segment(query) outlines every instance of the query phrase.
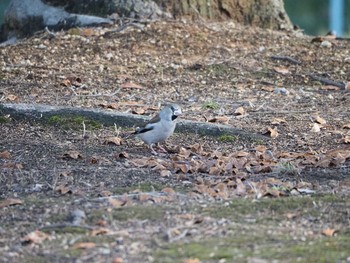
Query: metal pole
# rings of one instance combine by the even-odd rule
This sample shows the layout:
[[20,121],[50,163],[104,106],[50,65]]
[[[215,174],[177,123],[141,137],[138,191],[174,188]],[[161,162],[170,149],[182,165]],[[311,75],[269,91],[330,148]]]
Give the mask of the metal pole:
[[343,36],[344,30],[344,0],[330,0],[329,16],[330,18],[330,30],[335,31],[337,34],[337,36]]

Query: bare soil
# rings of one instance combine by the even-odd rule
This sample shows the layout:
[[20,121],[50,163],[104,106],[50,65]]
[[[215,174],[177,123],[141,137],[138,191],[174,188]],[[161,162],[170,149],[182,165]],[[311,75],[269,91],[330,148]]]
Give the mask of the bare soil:
[[[175,133],[166,144],[169,153],[152,156],[148,148],[133,138],[123,138],[131,129],[110,126],[73,116],[70,120],[58,115],[46,122],[35,119],[20,120],[16,115],[10,116],[0,113],[1,128],[0,147],[0,262],[273,262],[350,262],[350,195],[350,54],[348,41],[325,38],[319,42],[298,32],[280,32],[239,26],[231,22],[212,23],[180,21],[147,23],[142,29],[131,26],[119,32],[110,33],[111,28],[73,29],[52,34],[42,33],[12,46],[1,47],[0,103],[30,103],[103,109],[151,116],[157,112],[162,104],[173,102],[180,104],[184,112],[183,119],[224,124],[257,134],[265,134],[266,140],[257,140],[236,136],[202,136],[192,133]],[[110,137],[122,138],[121,145],[105,143]]]

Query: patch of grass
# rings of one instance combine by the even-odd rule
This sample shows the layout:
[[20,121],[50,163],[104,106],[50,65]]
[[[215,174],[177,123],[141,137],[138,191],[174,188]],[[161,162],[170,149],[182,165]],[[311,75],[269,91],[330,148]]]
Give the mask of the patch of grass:
[[296,176],[300,174],[299,169],[293,164],[289,162],[282,162],[278,164],[277,171],[279,174],[284,175]]
[[4,116],[0,116],[0,123],[8,123],[9,122],[9,118],[8,118]]
[[[162,206],[140,205],[135,206],[129,206],[114,208],[108,216],[109,220],[123,221],[134,220],[162,220],[167,211],[169,211],[173,208],[170,207]],[[88,220],[93,223],[106,216],[106,210],[95,210],[90,212]]]
[[208,101],[204,103],[203,102],[202,108],[206,109],[210,109],[215,110],[219,108],[219,104],[217,102],[213,101]]
[[102,127],[102,125],[96,121],[89,119],[86,118],[82,116],[75,116],[69,117],[57,115],[53,115],[55,116],[51,116],[48,120],[48,123],[52,125],[58,125],[66,129],[73,129],[75,130],[82,129],[83,125],[83,121],[86,126],[86,129],[98,129]]
[[184,243],[180,242],[169,244],[155,251],[154,257],[161,259],[165,263],[181,262],[181,260],[188,258],[196,258],[206,262],[217,262],[220,260],[227,260],[224,262],[247,262],[247,258],[251,257],[255,257],[267,260],[283,260],[288,259],[288,262],[341,262],[347,258],[350,247],[350,236],[342,236],[330,238],[324,238],[317,240],[311,240],[303,241],[293,240],[288,233],[276,235],[270,235],[263,230],[251,232],[244,232],[223,238],[213,237],[207,237],[202,241]]
[[[145,182],[141,183],[133,185],[126,187],[119,187],[115,188],[112,190],[113,194],[120,195],[120,194],[129,193],[135,190],[139,190],[142,192],[154,192],[152,191],[158,192],[167,187],[169,187],[169,185],[166,185],[148,182]],[[184,186],[177,186],[173,188],[176,192],[180,192],[183,193],[187,191],[188,191],[188,187]]]
[[236,136],[228,135],[223,135],[219,137],[218,138],[218,139],[220,142],[233,143],[237,141],[237,137]]

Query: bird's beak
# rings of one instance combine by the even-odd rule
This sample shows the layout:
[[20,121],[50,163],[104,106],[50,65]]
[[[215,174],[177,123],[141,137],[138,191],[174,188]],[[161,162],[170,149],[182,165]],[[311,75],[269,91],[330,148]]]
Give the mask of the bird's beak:
[[172,113],[176,116],[178,116],[182,114],[182,113],[181,109],[177,109]]

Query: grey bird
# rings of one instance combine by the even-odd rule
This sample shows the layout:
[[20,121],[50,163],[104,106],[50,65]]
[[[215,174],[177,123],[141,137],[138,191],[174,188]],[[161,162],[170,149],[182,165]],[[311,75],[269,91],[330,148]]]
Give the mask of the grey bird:
[[[173,133],[175,129],[176,125],[176,121],[177,117],[181,115],[182,113],[180,106],[176,104],[171,104],[166,106],[155,116],[142,128],[137,129],[134,133],[139,138],[150,147],[151,150],[154,155],[157,155],[157,152],[153,149],[153,145],[163,142],[169,138]],[[159,146],[160,149],[166,152],[166,150]]]

